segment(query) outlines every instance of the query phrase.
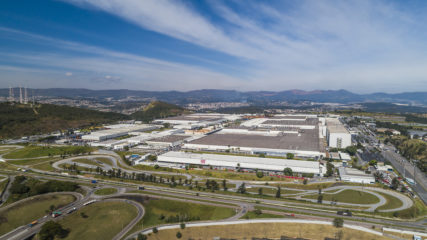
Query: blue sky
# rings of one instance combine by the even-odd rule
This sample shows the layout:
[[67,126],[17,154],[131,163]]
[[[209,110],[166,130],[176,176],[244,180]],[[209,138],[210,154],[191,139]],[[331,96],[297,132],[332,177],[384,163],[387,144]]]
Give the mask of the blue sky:
[[206,89],[265,90],[276,91],[294,89],[312,90],[321,89],[345,89],[360,93],[379,92],[427,91],[427,1],[302,1],[256,1],[218,0],[196,1],[164,0],[63,0],[59,1],[39,0],[3,0],[0,4],[0,88],[19,85],[37,88],[62,87],[101,89],[178,90]]

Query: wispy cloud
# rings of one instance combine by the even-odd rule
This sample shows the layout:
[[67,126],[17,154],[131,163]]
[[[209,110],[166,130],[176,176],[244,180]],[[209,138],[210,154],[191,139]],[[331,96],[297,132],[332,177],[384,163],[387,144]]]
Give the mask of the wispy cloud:
[[[142,28],[231,56],[241,62],[229,63],[230,67],[243,72],[238,76],[231,76],[217,70],[121,52],[93,46],[0,27],[0,31],[8,33],[6,37],[34,42],[63,50],[38,53],[21,52],[17,53],[4,52],[0,55],[13,62],[25,65],[29,68],[35,68],[35,63],[44,68],[54,68],[73,73],[69,78],[103,79],[112,88],[118,85],[143,89],[170,89],[229,88],[245,90],[278,90],[294,88],[309,89],[333,89],[344,88],[359,92],[417,90],[427,89],[427,36],[426,16],[410,8],[403,8],[399,2],[358,0],[350,1],[221,1],[208,1],[208,16],[189,1],[169,0],[61,0],[82,8],[102,11],[125,20]],[[189,57],[209,62],[204,56],[188,53]],[[115,84],[113,80],[104,76],[113,76],[120,80],[120,84]],[[251,66],[242,70],[242,61]],[[88,87],[100,87],[97,82]]]
[[[252,79],[248,81],[252,88],[263,86],[269,89],[303,88],[307,89],[344,87],[362,91],[374,81],[378,82],[377,89],[389,91],[393,89],[400,90],[397,86],[401,86],[401,80],[412,81],[419,87],[427,88],[426,84],[419,84],[419,79],[427,75],[427,58],[420,49],[427,50],[426,37],[415,32],[427,29],[419,22],[427,18],[399,10],[395,3],[386,1],[305,1],[290,2],[279,1],[279,4],[268,2],[248,2],[210,1],[210,7],[217,17],[223,18],[223,23],[214,22],[201,14],[189,2],[166,0],[148,0],[144,1],[134,0],[65,0],[79,6],[99,9],[127,20],[144,28],[195,44],[249,60],[255,67],[250,69]],[[389,83],[389,88],[381,85]]]
[[[51,72],[52,81],[56,81],[57,74],[53,74],[59,69],[66,71],[65,76],[76,80],[75,84],[82,84],[86,87],[99,89],[124,87],[129,88],[157,90],[168,90],[172,89],[185,90],[199,88],[236,88],[240,85],[242,80],[203,68],[195,66],[149,58],[137,55],[114,51],[79,43],[57,39],[7,28],[0,28],[0,32],[4,32],[12,35],[18,39],[26,38],[34,44],[38,43],[50,46],[53,49],[46,49],[42,52],[21,52],[17,53],[5,52],[0,52],[0,58],[8,59],[8,62],[15,63],[26,66],[17,68],[6,64],[0,65],[0,69],[8,73],[19,71],[21,75],[25,73],[35,74],[33,70],[38,69],[37,74],[43,73],[43,68],[47,72]],[[66,50],[65,52],[57,50]]]

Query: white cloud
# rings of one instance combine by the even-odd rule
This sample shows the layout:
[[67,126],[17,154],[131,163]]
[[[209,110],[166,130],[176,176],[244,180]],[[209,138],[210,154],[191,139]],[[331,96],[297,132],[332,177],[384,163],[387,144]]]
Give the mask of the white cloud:
[[[57,53],[51,54],[47,52],[41,54],[25,53],[16,54],[0,53],[9,59],[28,64],[35,62],[45,68],[51,67],[77,73],[72,79],[87,75],[98,81],[103,78],[108,85],[81,82],[96,88],[123,86],[130,88],[167,90],[174,89],[184,90],[202,88],[232,88],[240,90],[281,90],[294,88],[307,89],[336,89],[343,88],[360,92],[369,92],[381,90],[395,91],[427,89],[427,56],[423,53],[427,51],[426,18],[407,9],[403,10],[393,2],[381,1],[296,1],[290,2],[210,1],[210,8],[218,21],[213,21],[213,17],[205,16],[187,1],[170,0],[62,0],[81,7],[100,10],[117,16],[143,28],[233,56],[251,66],[241,71],[242,77],[232,76],[209,69],[105,49],[4,28],[0,30],[21,36],[25,39],[83,54],[79,57]],[[230,62],[229,66],[243,69],[238,64]],[[120,85],[113,80],[116,76],[120,76]],[[199,59],[205,56],[192,56]]]
[[68,76],[72,76],[74,74],[71,72],[66,72],[65,75]]

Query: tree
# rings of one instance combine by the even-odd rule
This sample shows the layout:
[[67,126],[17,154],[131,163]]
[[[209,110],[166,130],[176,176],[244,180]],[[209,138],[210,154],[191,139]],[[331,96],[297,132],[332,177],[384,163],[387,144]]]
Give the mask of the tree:
[[344,222],[343,218],[334,218],[333,223],[333,224],[336,228],[340,228],[343,227]]
[[349,155],[354,156],[356,154],[357,150],[357,146],[349,146],[345,148],[345,150]]
[[332,163],[328,162],[326,166],[327,167],[327,171],[325,175],[325,177],[329,177],[333,175],[334,171],[333,173],[334,165]]
[[222,183],[224,191],[227,191],[228,187],[227,189],[226,179],[223,179]]
[[265,158],[265,153],[260,153],[258,156],[261,158]]
[[257,169],[256,175],[258,178],[262,178],[264,175],[265,174],[261,171],[258,171]]
[[140,232],[137,237],[137,240],[147,240],[147,236],[146,235],[142,235]]
[[282,197],[281,196],[281,190],[280,186],[278,186],[275,197],[278,198]]
[[181,223],[180,226],[181,229],[185,229],[186,226],[185,223]]
[[305,178],[304,177],[303,183],[305,186],[308,182],[309,181]]
[[69,231],[70,230],[63,229],[61,225],[59,223],[52,221],[47,221],[42,227],[39,233],[39,236],[41,240],[53,240],[56,238],[54,237],[64,238],[68,235]]
[[374,166],[377,165],[377,161],[375,160],[371,160],[369,163],[370,166]]
[[258,188],[258,195],[262,196],[263,194],[263,189],[262,188]]
[[399,186],[400,184],[398,179],[397,178],[396,176],[394,179],[393,177],[390,188],[394,190],[396,190]]
[[323,199],[323,195],[320,195],[319,193],[317,200],[318,203],[322,203]]
[[239,187],[237,191],[238,193],[245,194],[246,192],[246,190],[245,183],[242,183]]
[[287,159],[293,159],[294,158],[294,154],[290,153],[287,153],[286,156]]
[[284,169],[284,175],[288,176],[292,176],[293,174],[293,172],[291,168],[288,167]]
[[181,232],[177,232],[176,236],[179,240],[182,236]]
[[152,161],[156,161],[157,160],[157,156],[155,155],[150,155],[146,158],[148,158],[148,160]]
[[158,233],[158,230],[155,226],[152,230],[154,234],[155,232],[155,234]]

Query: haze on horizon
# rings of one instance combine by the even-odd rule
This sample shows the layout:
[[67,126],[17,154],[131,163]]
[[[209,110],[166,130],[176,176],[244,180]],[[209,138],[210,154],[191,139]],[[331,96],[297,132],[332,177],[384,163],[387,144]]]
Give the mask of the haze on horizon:
[[319,89],[344,89],[359,93],[384,92],[427,91],[427,5],[425,1],[242,1],[120,0],[26,0],[22,1],[4,0],[0,5],[0,88],[20,85],[35,88],[65,87],[70,88],[154,90],[234,89],[243,91],[262,90],[278,91],[292,89],[312,90]]

